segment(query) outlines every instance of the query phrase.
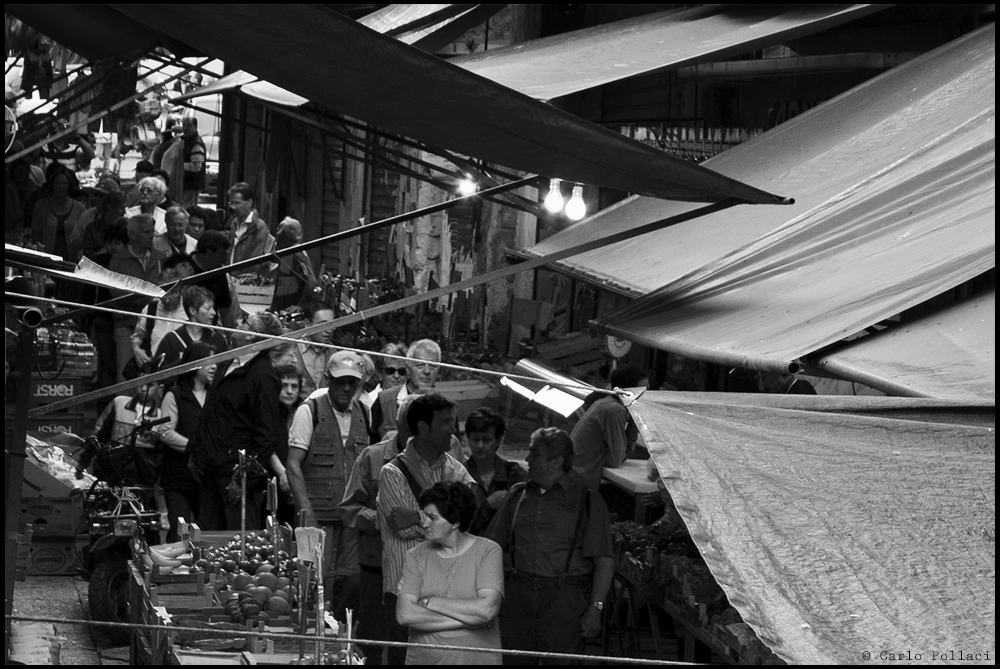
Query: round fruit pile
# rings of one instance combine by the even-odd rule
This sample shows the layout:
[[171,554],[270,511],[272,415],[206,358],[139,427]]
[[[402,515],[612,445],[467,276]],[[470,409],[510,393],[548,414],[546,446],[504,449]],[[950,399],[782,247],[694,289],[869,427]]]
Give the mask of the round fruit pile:
[[254,625],[260,622],[266,623],[276,616],[288,615],[291,611],[295,600],[293,584],[289,578],[275,574],[272,565],[264,564],[258,566],[256,573],[252,576],[246,573],[239,573],[234,576],[230,590],[224,601],[224,610],[231,618],[233,622],[241,624],[248,622]]
[[[245,543],[245,553],[241,552],[241,542],[238,534],[231,541],[223,546],[212,546],[201,549],[199,558],[195,563],[196,567],[208,573],[216,573],[224,575],[243,573],[254,576],[261,566],[274,563],[274,550],[270,529],[258,533],[254,532],[247,533]],[[280,549],[277,558],[278,572],[284,573],[290,569],[288,552]]]

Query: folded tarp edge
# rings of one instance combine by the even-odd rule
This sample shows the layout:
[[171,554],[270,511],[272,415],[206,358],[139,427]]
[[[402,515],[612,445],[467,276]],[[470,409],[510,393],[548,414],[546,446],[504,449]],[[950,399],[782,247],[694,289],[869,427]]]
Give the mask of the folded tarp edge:
[[955,399],[946,395],[920,389],[910,385],[893,380],[871,370],[862,368],[843,360],[833,360],[821,358],[812,363],[818,368],[828,373],[845,380],[860,383],[893,396],[948,400]]

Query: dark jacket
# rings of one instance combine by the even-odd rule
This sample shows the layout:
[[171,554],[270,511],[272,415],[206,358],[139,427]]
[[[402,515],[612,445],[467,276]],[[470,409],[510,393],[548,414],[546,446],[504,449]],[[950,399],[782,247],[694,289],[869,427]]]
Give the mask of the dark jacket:
[[494,456],[494,476],[488,487],[484,482],[474,459],[470,458],[463,463],[470,475],[477,482],[474,490],[477,506],[470,532],[479,535],[485,530],[495,513],[487,503],[488,497],[497,492],[509,490],[513,485],[527,480],[527,473],[520,465],[512,461],[506,461],[498,456]]
[[[202,138],[197,134],[192,137],[182,139],[183,143],[183,159],[185,163],[190,163],[194,154],[197,152],[203,153],[207,162],[207,151],[206,146]],[[190,172],[185,170],[183,178],[183,190],[188,191],[192,190],[201,191],[206,187],[206,164],[203,163],[201,170],[196,172]]]
[[[231,216],[227,222],[227,229],[233,242],[230,265],[271,253],[275,246],[275,239],[269,230],[265,221],[254,210],[252,219],[247,230],[240,238],[236,240],[236,231],[242,222]],[[236,274],[246,274],[250,273],[267,274],[266,263],[238,270]]]
[[[191,473],[188,466],[189,454],[179,452],[169,447],[164,447],[160,474],[161,484],[165,490],[180,490],[197,488],[198,484]],[[196,432],[203,409],[194,394],[192,386],[189,382],[181,382],[173,387],[172,391],[176,400],[178,415],[178,419],[175,431],[179,434],[188,438]]]
[[228,474],[239,461],[238,451],[243,450],[265,468],[275,450],[286,451],[288,434],[279,412],[281,380],[274,372],[267,351],[257,355],[246,364],[232,371],[220,380],[210,394],[194,437],[189,445],[193,461],[198,468],[220,475]]

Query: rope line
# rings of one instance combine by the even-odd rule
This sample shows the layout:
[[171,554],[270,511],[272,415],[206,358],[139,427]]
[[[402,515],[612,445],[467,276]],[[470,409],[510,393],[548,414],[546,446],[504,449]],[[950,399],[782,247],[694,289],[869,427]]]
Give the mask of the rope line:
[[[537,383],[541,382],[552,387],[567,388],[611,395],[624,395],[624,392],[595,388],[586,385],[551,381],[537,378],[441,362],[419,360],[421,364],[426,363],[441,368],[483,375]],[[194,324],[198,327],[227,334],[251,335],[257,339],[268,339],[295,344],[304,343],[303,339],[277,335],[260,334],[218,325]],[[412,362],[414,359],[379,352],[314,342],[308,339],[308,345],[339,351],[345,351],[403,362]],[[93,306],[52,298],[32,297],[32,300],[76,308],[83,307],[116,315],[123,315],[136,318],[136,313],[107,307]],[[193,325],[191,321],[156,315],[139,315],[143,319],[150,319],[180,325]],[[21,294],[5,292],[5,297],[25,297]]]
[[[324,644],[353,645],[365,645],[392,648],[413,648],[437,650],[469,651],[486,654],[495,654],[500,653],[511,656],[598,662],[609,657],[603,656],[541,652],[445,645],[426,644],[406,642],[394,642],[381,640],[347,639],[339,637],[326,637],[254,631],[212,630],[137,623],[122,623],[75,619],[10,615],[6,615],[5,619],[12,622],[32,622],[121,629],[158,631],[165,633],[181,632],[185,629],[203,633],[207,636],[240,639],[253,638],[291,641],[320,642]],[[612,656],[616,664],[660,666],[700,666],[693,663]]]

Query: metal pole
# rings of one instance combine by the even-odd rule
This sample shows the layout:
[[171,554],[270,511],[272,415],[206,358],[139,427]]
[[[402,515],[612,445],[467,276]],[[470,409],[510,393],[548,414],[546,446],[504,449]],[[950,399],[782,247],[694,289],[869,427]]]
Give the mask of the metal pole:
[[10,647],[10,621],[8,617],[12,615],[19,525],[28,421],[28,403],[31,373],[35,343],[35,329],[22,326],[18,341],[18,363],[17,367],[19,375],[17,382],[14,427],[10,443],[5,447],[5,474],[6,496],[5,521],[5,617],[4,632],[6,653]]
[[245,452],[241,450],[239,453],[239,477],[241,489],[241,517],[240,540],[241,562],[246,562],[246,490],[247,492],[246,481]]

